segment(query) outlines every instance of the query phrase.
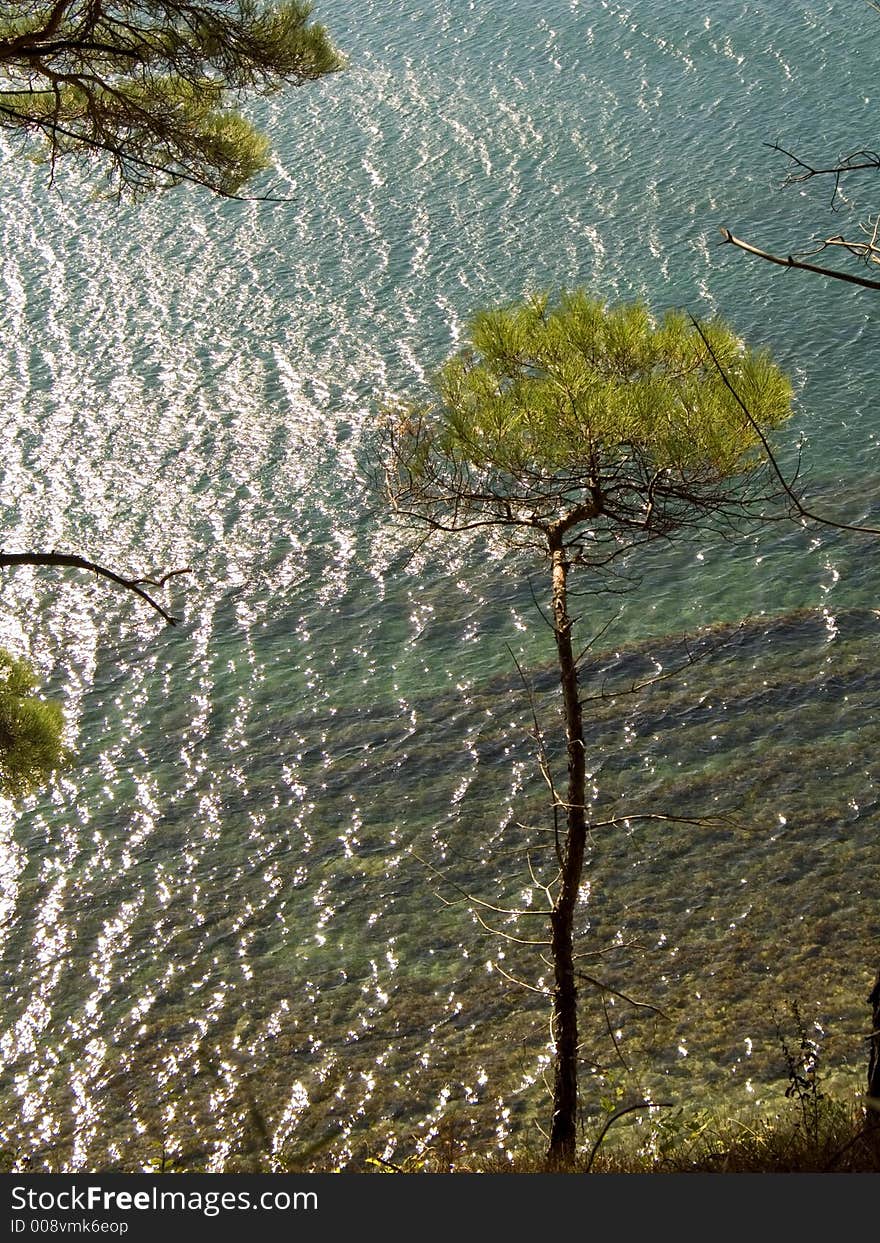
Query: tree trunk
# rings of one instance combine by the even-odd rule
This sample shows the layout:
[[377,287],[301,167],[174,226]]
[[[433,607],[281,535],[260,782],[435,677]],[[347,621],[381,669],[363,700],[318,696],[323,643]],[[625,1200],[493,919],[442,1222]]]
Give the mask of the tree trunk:
[[868,1103],[866,1120],[869,1128],[876,1135],[880,1135],[880,973],[879,971],[873,989],[867,1000],[872,1012],[872,1029],[869,1041],[869,1061],[867,1091]]
[[563,530],[550,530],[548,540],[552,564],[552,606],[567,740],[568,772],[565,840],[561,845],[561,874],[559,891],[551,913],[551,949],[554,967],[553,1030],[555,1049],[553,1113],[547,1158],[551,1164],[568,1164],[575,1157],[578,1096],[578,1034],[577,1001],[573,951],[573,923],[580,887],[587,832],[585,804],[586,782],[586,762],[577,668],[571,641],[572,622],[567,612],[567,562],[563,545]]

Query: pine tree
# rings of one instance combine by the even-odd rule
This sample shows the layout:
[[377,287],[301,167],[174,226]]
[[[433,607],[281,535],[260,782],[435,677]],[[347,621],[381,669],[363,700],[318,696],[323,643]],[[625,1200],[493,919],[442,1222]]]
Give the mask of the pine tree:
[[[717,321],[700,328],[675,310],[656,320],[642,303],[612,307],[580,290],[563,294],[554,306],[546,295],[475,316],[468,345],[442,366],[434,381],[435,400],[392,412],[388,424],[386,479],[392,511],[409,523],[441,532],[501,531],[513,549],[539,557],[549,570],[552,623],[560,681],[567,759],[567,785],[563,799],[554,795],[554,815],[563,820],[549,934],[554,971],[553,1036],[555,1047],[553,1110],[548,1158],[563,1165],[575,1155],[578,1090],[578,1024],[574,932],[589,826],[583,709],[568,598],[571,571],[592,572],[596,589],[621,558],[651,539],[748,517],[765,500],[759,478],[765,432],[790,416],[792,386],[765,351],[750,351],[728,327]],[[748,420],[724,376],[753,414]]]

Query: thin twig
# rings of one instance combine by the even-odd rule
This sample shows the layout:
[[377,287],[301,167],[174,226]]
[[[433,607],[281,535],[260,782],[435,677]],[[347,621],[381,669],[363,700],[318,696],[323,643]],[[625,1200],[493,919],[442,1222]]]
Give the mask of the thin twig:
[[35,552],[15,553],[0,552],[0,567],[26,565],[84,569],[104,578],[136,594],[154,609],[170,625],[176,625],[179,619],[171,615],[148,593],[143,588],[143,584],[162,587],[171,577],[192,572],[189,567],[169,571],[160,578],[144,577],[127,577],[78,555],[60,553],[53,551],[48,553]]
[[775,255],[734,236],[727,228],[722,226],[720,230],[726,243],[731,244],[746,252],[761,258],[769,262],[786,268],[806,271],[870,289],[880,289],[880,281],[874,280],[809,263],[795,258],[790,254],[786,256]]
[[549,946],[553,943],[549,940],[532,940],[521,938],[496,928],[488,923],[479,913],[478,911],[474,910],[473,915],[483,928],[491,934],[513,943],[533,947]]
[[586,1174],[591,1171],[595,1158],[607,1132],[612,1124],[621,1117],[640,1109],[664,1108],[672,1107],[673,1102],[662,1102],[642,1101],[619,1109],[609,1116],[601,1130],[593,1146],[585,1170]]
[[670,1017],[660,1008],[649,1003],[641,1002],[634,999],[599,980],[579,971],[575,973],[579,978],[592,985],[604,993],[608,993],[625,1001],[634,1007],[647,1009],[659,1015],[671,1023]]
[[[731,393],[754,431],[760,440],[775,475],[800,516],[811,521],[840,530],[867,534],[880,535],[880,529],[858,525],[838,522],[816,514],[806,508],[784,477],[765,435],[723,368],[698,321],[690,314],[690,319],[700,336],[724,384]],[[880,289],[880,281],[875,286]]]
[[551,991],[545,988],[540,988],[530,984],[510,974],[496,962],[493,963],[494,969],[512,983],[543,996],[547,996],[551,995]]
[[602,1006],[607,1030],[612,1042],[616,1055],[626,1071],[629,1072],[630,1068],[623,1055],[620,1049],[619,1042],[612,1025],[605,996],[603,994],[600,999]]
[[[541,911],[499,907],[476,897],[450,878],[439,869],[412,850],[412,856],[419,862],[442,880],[446,884],[462,895],[462,900],[499,914],[517,917],[543,915]],[[436,896],[446,906],[458,905],[450,901],[437,891]],[[533,944],[543,944],[543,942],[536,942]]]

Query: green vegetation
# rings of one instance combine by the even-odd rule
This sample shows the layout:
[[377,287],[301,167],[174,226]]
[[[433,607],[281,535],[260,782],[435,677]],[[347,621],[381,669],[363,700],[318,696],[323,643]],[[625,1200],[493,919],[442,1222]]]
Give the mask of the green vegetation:
[[[666,1118],[658,1109],[656,1118],[625,1128],[618,1137],[611,1130],[594,1154],[588,1134],[584,1152],[567,1167],[571,1173],[849,1173],[880,1172],[880,1146],[865,1125],[861,1106],[841,1100],[828,1100],[815,1130],[804,1129],[800,1119],[790,1114],[727,1118],[702,1111],[677,1111]],[[401,1173],[540,1173],[546,1171],[546,1160],[540,1152],[517,1151],[508,1159],[497,1155],[481,1157],[458,1146],[453,1135],[445,1135],[422,1156],[396,1167]],[[373,1167],[379,1172],[384,1163],[376,1161]]]
[[[574,941],[585,851],[595,820],[588,790],[581,661],[573,641],[576,621],[569,613],[570,572],[587,571],[600,594],[628,573],[630,554],[644,543],[717,524],[731,532],[761,511],[764,433],[781,425],[791,412],[792,386],[765,351],[752,351],[725,325],[717,321],[699,329],[677,310],[656,319],[642,303],[614,308],[580,290],[481,312],[471,323],[469,344],[436,373],[433,400],[395,411],[388,427],[388,491],[395,512],[405,521],[438,533],[500,532],[515,553],[536,556],[549,568],[550,617],[558,664],[567,771],[564,788],[553,777],[538,722],[535,731],[556,841],[544,866],[528,860],[536,888],[547,894],[548,948],[553,963],[554,1084],[549,1151],[482,1158],[463,1149],[450,1124],[430,1147],[396,1163],[373,1156],[366,1165],[390,1172],[536,1172],[551,1167],[580,1172],[880,1171],[880,1142],[862,1106],[829,1099],[819,1090],[805,1035],[797,1055],[784,1043],[794,1116],[725,1121],[707,1113],[670,1112],[644,1101],[612,1105],[584,1137],[578,1155],[578,980]],[[184,4],[168,0],[152,5],[58,0],[54,3],[0,4],[0,68],[5,76],[0,125],[26,138],[39,138],[53,173],[57,159],[99,160],[113,189],[135,195],[192,181],[229,197],[270,164],[269,141],[229,106],[239,98],[320,79],[344,64],[322,28],[309,22],[311,6],[295,1],[272,6],[245,0]],[[27,663],[0,650],[0,794],[19,800],[40,787],[67,762],[61,707],[35,696],[36,676]],[[174,620],[141,589],[154,580],[124,578],[73,555],[34,552],[3,555],[0,565],[41,564],[90,569],[143,597],[170,623]],[[156,1169],[185,1169],[161,1150]],[[17,1168],[27,1155],[5,1153],[1,1168]],[[268,1132],[254,1104],[255,1128],[268,1143]]]
[[[608,523],[624,518],[613,506],[630,500],[638,526],[648,526],[643,490],[653,481],[654,502],[665,496],[663,474],[672,474],[693,493],[697,486],[713,487],[756,462],[749,452],[759,448],[759,439],[720,379],[703,341],[686,315],[672,309],[657,322],[642,302],[611,306],[581,290],[562,294],[554,307],[545,293],[520,304],[477,314],[471,323],[470,346],[448,361],[438,372],[437,439],[429,446],[437,458],[487,474],[511,501],[538,517],[553,503],[562,504],[571,486],[605,493],[597,516]],[[726,325],[716,320],[704,329],[713,351],[762,427],[778,426],[790,413],[791,386],[766,351],[750,351]],[[714,494],[704,504],[714,509]]]
[[58,157],[98,158],[112,187],[135,195],[189,181],[229,196],[269,164],[269,141],[229,106],[245,95],[266,95],[282,87],[317,80],[344,67],[324,28],[309,21],[311,5],[294,0],[272,5],[251,0],[209,0],[194,4],[165,0],[148,6],[131,0],[94,4],[78,0],[57,0],[53,3],[0,3],[0,70],[3,76],[0,125],[24,136],[42,138],[53,173]]
[[589,805],[581,669],[569,607],[569,575],[573,568],[591,572],[591,591],[610,590],[620,578],[619,559],[647,542],[722,523],[729,533],[767,499],[749,480],[762,462],[767,432],[789,417],[793,389],[766,351],[752,351],[721,321],[700,328],[677,310],[656,320],[642,303],[613,308],[582,290],[563,293],[554,306],[546,294],[475,316],[468,345],[440,369],[435,381],[436,400],[392,413],[388,431],[386,482],[392,511],[411,525],[442,533],[500,532],[512,549],[529,551],[549,567],[552,629],[557,653],[567,754],[567,779],[563,793],[552,774],[536,718],[540,766],[550,791],[555,845],[538,876],[529,860],[533,883],[548,897],[550,931],[546,944],[553,967],[554,1090],[548,1156],[569,1165],[576,1153],[579,1052],[577,982],[582,976],[575,965],[574,936],[588,836],[595,826]]
[[64,721],[61,707],[57,703],[40,699],[33,692],[38,680],[29,664],[0,649],[0,795],[16,800],[34,792],[68,763],[69,755],[62,741]]
[[[115,194],[136,196],[190,182],[232,198],[249,179],[270,166],[269,140],[229,106],[247,96],[265,96],[286,86],[316,81],[345,67],[323,27],[310,21],[311,5],[300,0],[266,3],[261,0],[164,0],[146,5],[133,0],[56,0],[0,1],[0,128],[38,144],[31,157],[48,163],[54,180],[58,160],[66,156],[98,167]],[[33,787],[56,761],[49,741],[54,724],[50,714],[40,728],[36,718],[49,707],[33,700],[29,741],[9,723],[3,726],[12,742],[2,743],[8,762],[5,788],[11,791]],[[88,570],[138,595],[171,625],[176,621],[146,589],[188,570],[174,569],[158,577],[124,575],[78,554],[34,549],[0,553],[0,567],[43,565]]]

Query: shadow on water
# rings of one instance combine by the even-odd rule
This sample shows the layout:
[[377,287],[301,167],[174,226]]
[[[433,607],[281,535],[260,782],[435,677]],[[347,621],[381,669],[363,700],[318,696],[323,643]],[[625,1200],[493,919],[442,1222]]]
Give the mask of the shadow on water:
[[[33,835],[3,962],[8,1014],[4,1112],[6,1144],[42,1166],[126,1167],[150,1161],[161,1146],[191,1166],[315,1159],[357,1166],[367,1154],[410,1151],[451,1120],[470,1141],[504,1145],[546,1118],[547,998],[514,986],[497,968],[544,988],[550,975],[539,948],[491,937],[480,927],[464,891],[496,905],[540,912],[543,896],[528,876],[550,880],[553,855],[546,791],[537,771],[525,691],[514,670],[459,691],[410,697],[408,715],[384,706],[341,708],[317,722],[314,707],[286,721],[286,741],[300,739],[294,781],[276,730],[250,732],[246,782],[230,771],[192,782],[138,840],[87,825],[68,851],[75,879],[64,880],[48,836]],[[774,1017],[791,996],[816,1020],[826,1066],[850,1081],[862,1072],[866,993],[876,967],[877,671],[872,655],[880,630],[878,613],[855,609],[834,617],[810,611],[705,632],[696,639],[652,641],[595,657],[585,690],[596,821],[633,817],[592,832],[579,940],[587,973],[662,1010],[665,1017],[582,987],[586,1112],[610,1075],[679,1101],[736,1105],[773,1096],[782,1077]],[[562,778],[554,670],[544,665],[529,674],[557,776]],[[546,917],[491,915],[505,932],[532,941],[545,937]],[[637,812],[714,817],[703,826],[638,820]],[[682,672],[631,694],[632,686],[683,665]],[[25,980],[14,964],[35,959],[33,973]]]

